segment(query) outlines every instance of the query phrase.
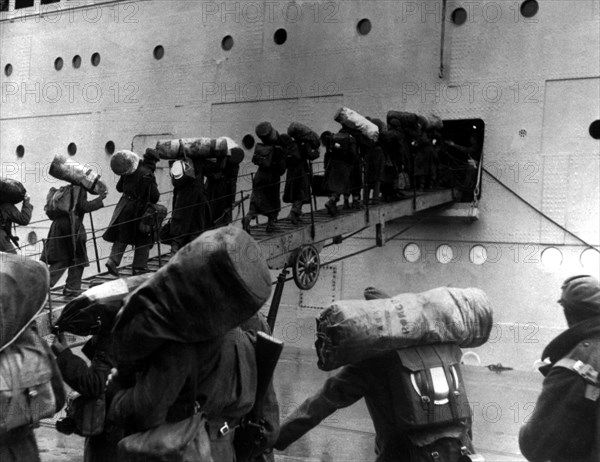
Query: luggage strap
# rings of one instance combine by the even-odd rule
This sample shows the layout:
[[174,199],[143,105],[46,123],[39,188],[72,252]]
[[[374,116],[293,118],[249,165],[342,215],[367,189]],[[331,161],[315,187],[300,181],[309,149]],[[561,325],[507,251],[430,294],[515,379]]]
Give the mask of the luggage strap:
[[585,393],[585,398],[596,402],[600,397],[600,387],[599,372],[590,365],[578,360],[570,358],[563,358],[556,363],[555,363],[553,367],[561,367],[575,372],[587,382]]

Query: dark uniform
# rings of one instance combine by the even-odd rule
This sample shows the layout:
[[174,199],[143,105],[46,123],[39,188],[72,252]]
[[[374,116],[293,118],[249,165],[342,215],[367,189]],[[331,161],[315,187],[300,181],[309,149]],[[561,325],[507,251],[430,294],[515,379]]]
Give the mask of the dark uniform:
[[597,379],[600,368],[600,283],[596,279],[589,276],[580,276],[566,280],[560,302],[564,307],[569,329],[558,336],[546,347],[542,355],[542,359],[550,358],[550,364],[539,369],[545,374],[542,391],[537,401],[534,412],[529,420],[520,430],[519,441],[521,452],[529,461],[597,462],[600,458],[600,384]]
[[283,197],[283,202],[293,204],[289,216],[291,223],[296,225],[302,215],[302,208],[304,204],[310,203],[310,172],[309,161],[315,160],[318,156],[318,151],[314,150],[306,143],[299,143],[288,136],[286,145],[284,146],[286,170],[287,168],[286,180]]
[[[448,400],[452,409],[437,409],[430,401],[428,408],[422,401],[429,388],[436,390],[436,383],[429,383],[421,387],[423,396],[417,396],[410,385],[412,396],[406,394],[406,386],[404,361],[408,362],[415,356],[428,361],[433,357],[435,362],[441,360],[451,369],[450,361],[458,365],[461,350],[457,347],[447,346],[428,346],[423,349],[417,347],[405,349],[406,354],[393,351],[342,368],[340,372],[327,380],[321,390],[303,402],[299,407],[283,424],[275,448],[283,450],[337,410],[351,405],[364,398],[376,431],[375,450],[377,462],[419,462],[437,460],[431,457],[437,453],[439,462],[456,462],[463,451],[472,453],[470,409],[463,389],[461,394],[464,401],[452,403],[453,397]],[[366,300],[389,297],[382,291],[369,286],[364,293]],[[447,384],[440,387],[448,393],[449,388]],[[418,380],[424,380],[422,373]],[[421,410],[414,413],[415,408]],[[426,371],[419,369],[419,373]]]
[[[260,258],[239,258],[240,254],[260,256],[259,246],[241,229],[229,226],[208,231],[180,251],[151,279],[134,293],[119,313],[114,330],[115,348],[121,382],[124,388],[116,393],[110,408],[109,419],[124,427],[127,433],[145,430],[163,423],[182,420],[192,415],[194,393],[202,411],[207,415],[214,462],[232,462],[236,461],[233,443],[235,428],[254,405],[257,385],[257,361],[254,346],[254,334],[239,327],[259,310],[270,294],[271,278],[266,262]],[[270,386],[271,397],[265,401],[270,408],[263,413],[279,418],[274,393]],[[265,447],[272,445],[277,436],[278,424],[276,420],[268,427],[272,430],[266,434]]]
[[86,230],[83,224],[84,214],[103,208],[104,194],[90,201],[87,200],[87,191],[80,186],[70,185],[74,206],[74,213],[70,214],[65,212],[49,217],[52,221],[47,239],[40,260],[48,264],[50,272],[50,287],[54,286],[63,274],[68,271],[64,294],[69,295],[78,294],[81,288],[81,280],[85,266],[89,266],[86,246],[87,242]]
[[11,239],[12,237],[12,227],[13,223],[23,226],[29,225],[31,218],[33,208],[28,197],[22,201],[21,211],[18,210],[16,206],[10,203],[4,203],[0,204],[0,252],[16,253],[16,250]]
[[134,246],[133,270],[145,270],[149,253],[153,242],[152,236],[140,230],[140,221],[148,205],[157,203],[160,196],[153,171],[145,162],[140,162],[135,172],[129,175],[121,176],[116,186],[117,191],[123,193],[113,213],[110,224],[102,237],[107,241],[113,243],[110,256],[106,264],[111,273],[118,275],[117,267],[119,266],[124,253],[128,245]]

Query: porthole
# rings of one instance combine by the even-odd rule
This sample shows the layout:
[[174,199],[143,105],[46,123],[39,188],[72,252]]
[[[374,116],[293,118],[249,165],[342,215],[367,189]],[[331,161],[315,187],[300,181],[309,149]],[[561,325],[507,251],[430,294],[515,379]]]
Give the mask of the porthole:
[[364,36],[365,35],[369,34],[372,28],[372,25],[370,20],[365,18],[363,19],[362,19],[358,22],[356,27],[359,34]]
[[72,142],[72,143],[69,144],[67,148],[68,154],[72,156],[76,154],[77,150],[77,148],[76,144]]
[[526,0],[521,4],[520,11],[523,17],[527,18],[531,18],[533,17],[538,13],[539,9],[539,5],[537,1],[538,0]]
[[233,47],[234,43],[232,36],[228,35],[222,39],[222,44],[221,42],[222,49],[226,51],[230,51]]
[[30,231],[27,236],[27,240],[29,245],[32,245],[36,243],[38,239],[37,235],[35,231]]
[[11,76],[11,75],[13,71],[13,66],[11,64],[7,64],[4,69],[4,72],[7,77]]
[[76,55],[73,57],[72,64],[75,69],[78,69],[81,65],[81,58],[79,55]]
[[480,265],[484,264],[487,260],[487,250],[484,246],[480,245],[475,245],[470,249],[469,257],[471,262],[476,265]]
[[277,45],[281,45],[285,43],[287,39],[287,33],[285,29],[279,29],[275,32],[274,37],[274,41]]
[[164,47],[160,45],[154,48],[153,55],[156,60],[159,60],[163,58],[164,56]]
[[450,263],[454,259],[454,255],[452,247],[446,244],[442,244],[437,248],[436,253],[436,258],[439,263],[446,264]]
[[420,259],[421,255],[421,250],[418,244],[414,243],[408,243],[404,248],[403,254],[406,261],[411,263],[415,263]]
[[101,58],[100,54],[96,52],[97,53],[92,54],[91,59],[91,63],[94,67],[98,66],[101,60]]
[[108,141],[105,145],[105,153],[108,155],[112,155],[115,151],[115,143],[112,141]]
[[17,157],[21,158],[23,157],[25,153],[25,149],[23,145],[18,145],[16,149],[16,153]]
[[597,140],[600,139],[600,120],[595,120],[595,121],[591,123],[589,129],[589,133],[591,137]]
[[59,57],[55,59],[54,64],[55,70],[59,71],[62,70],[64,64],[64,60],[60,57]]
[[465,9],[463,8],[458,8],[453,11],[451,15],[451,19],[454,24],[459,26],[465,23],[467,19],[467,13]]
[[255,144],[255,140],[253,136],[250,134],[248,134],[243,137],[242,142],[243,146],[247,149],[251,149],[253,148]]
[[587,270],[593,273],[597,273],[600,268],[600,252],[593,248],[588,248],[581,253],[580,260],[581,265]]
[[541,258],[542,264],[548,268],[552,269],[554,268],[558,268],[562,263],[563,258],[562,254],[560,250],[554,247],[549,247],[542,251]]

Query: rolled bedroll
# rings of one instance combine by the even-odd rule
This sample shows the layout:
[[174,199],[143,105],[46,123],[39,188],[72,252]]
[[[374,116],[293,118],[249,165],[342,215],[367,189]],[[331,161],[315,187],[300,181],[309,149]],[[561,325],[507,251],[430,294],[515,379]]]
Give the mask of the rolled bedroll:
[[387,112],[386,121],[389,126],[392,119],[398,120],[403,127],[416,127],[418,123],[418,118],[417,114],[409,112],[391,110]]
[[202,137],[196,138],[189,138],[166,140],[160,140],[157,142],[156,149],[161,159],[173,160],[180,159],[184,157],[206,159],[225,157],[228,152],[228,144],[233,143],[232,139],[225,137],[216,138]]
[[356,130],[371,141],[378,141],[379,131],[377,126],[355,111],[346,107],[342,107],[337,112],[334,118],[335,121],[350,129]]
[[287,130],[288,135],[295,139],[296,141],[306,143],[313,149],[318,149],[321,143],[320,140],[319,135],[307,126],[298,122],[292,122]]
[[74,160],[61,155],[58,155],[54,157],[49,169],[49,174],[55,178],[68,182],[72,184],[81,186],[92,194],[97,195],[107,191],[107,185],[101,180],[101,176],[90,168],[80,164]]
[[0,177],[0,203],[7,203],[16,204],[23,201],[24,197],[26,193],[26,190],[22,183],[16,180],[2,177]]
[[488,340],[493,322],[493,314],[488,298],[482,290],[475,288],[455,288],[441,287],[420,293],[406,293],[385,299],[337,301],[323,311],[317,320],[317,338],[316,345],[319,369],[328,371],[352,363],[380,355],[386,352],[413,346],[442,343],[454,343],[463,348],[480,346]]

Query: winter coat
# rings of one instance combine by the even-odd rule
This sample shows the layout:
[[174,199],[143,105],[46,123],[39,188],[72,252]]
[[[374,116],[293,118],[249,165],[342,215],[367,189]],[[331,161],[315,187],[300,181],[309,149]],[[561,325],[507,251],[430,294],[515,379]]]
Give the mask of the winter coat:
[[205,168],[206,181],[205,186],[207,199],[210,206],[211,225],[214,227],[226,225],[232,222],[232,210],[235,200],[238,174],[239,172],[239,164],[226,164],[223,170],[217,169],[209,170]]
[[252,214],[258,214],[277,217],[281,208],[280,188],[281,177],[285,170],[285,160],[284,153],[281,147],[276,146],[274,152],[270,167],[259,166],[253,177],[252,184],[252,190],[249,213]]
[[66,262],[70,265],[80,265],[89,266],[89,262],[86,249],[87,237],[86,231],[83,223],[83,219],[85,214],[102,208],[104,204],[102,198],[98,197],[90,201],[87,200],[87,194],[86,190],[79,186],[69,185],[72,189],[72,193],[76,198],[74,212],[73,214],[62,213],[50,218],[53,219],[40,261],[41,260],[49,265],[62,261]]
[[293,203],[297,202],[310,203],[310,171],[308,161],[312,151],[307,144],[300,144],[294,141],[290,145],[285,147],[285,161],[287,171],[283,197],[284,203]]
[[144,213],[148,204],[156,204],[160,197],[155,177],[151,169],[145,163],[140,162],[136,171],[130,175],[121,176],[116,186],[117,191],[123,193],[114,211],[108,228],[102,237],[109,242],[119,242],[131,245],[144,245],[152,243],[152,236],[139,231],[140,219]]
[[324,159],[325,166],[324,189],[333,193],[340,194],[344,194],[349,192],[353,186],[351,181],[353,170],[356,171],[354,165],[360,165],[360,160],[356,140],[352,137],[349,144],[348,152],[337,155],[330,145]]
[[[337,410],[351,405],[364,398],[375,429],[375,450],[377,462],[411,462],[411,444],[404,428],[396,422],[393,405],[394,400],[390,387],[394,367],[399,367],[399,360],[395,351],[388,354],[343,367],[340,372],[327,380],[322,389],[302,403],[281,426],[280,435],[274,447],[279,450],[283,450]],[[466,431],[463,426],[452,426],[435,432],[444,436],[454,436]]]
[[[221,339],[193,344],[186,344],[173,341],[166,342],[148,358],[147,365],[137,372],[134,387],[117,392],[111,406],[109,418],[123,425],[128,433],[145,430],[166,422],[175,422],[191,416],[193,412],[193,374],[196,374],[196,400],[207,417],[213,460],[221,462],[232,462],[236,460],[233,445],[233,432],[224,438],[218,438],[218,430],[227,422],[230,428],[235,427],[253,407],[256,392],[257,376],[255,353],[251,334],[235,327]],[[276,437],[275,432],[269,439],[271,445]]]
[[[541,394],[538,399],[532,416],[520,430],[519,443],[521,451],[526,458],[531,461],[576,462],[597,462],[600,458],[600,399],[598,399],[599,388],[588,384],[582,376],[573,370],[556,364],[565,357],[586,364],[600,372],[600,317],[593,317],[576,324],[558,336],[547,346],[542,355],[542,359],[550,358],[551,365],[542,367],[541,372],[546,373]],[[586,399],[586,391],[591,392],[595,399]]]
[[0,204],[0,251],[5,252],[16,253],[15,247],[10,239],[12,235],[12,224],[15,223],[22,226],[25,226],[29,224],[31,218],[33,207],[28,200],[27,201],[23,201],[20,212],[12,203],[4,203]]
[[210,227],[211,220],[209,204],[204,189],[204,181],[202,164],[200,160],[194,160],[195,179],[179,186],[175,186],[173,192],[173,208],[170,225],[170,235],[181,247],[199,236],[206,229]]
[[[112,341],[109,333],[97,334],[85,344],[82,351],[91,362],[90,366],[80,357],[72,353],[70,349],[63,350],[56,358],[64,380],[71,388],[86,398],[98,398],[104,393],[105,385],[111,369],[116,366],[112,353]],[[84,462],[102,462],[112,460],[117,460],[117,443],[124,436],[120,428],[107,424],[102,434],[86,438],[84,450]],[[107,393],[107,407],[110,402],[111,395]]]

